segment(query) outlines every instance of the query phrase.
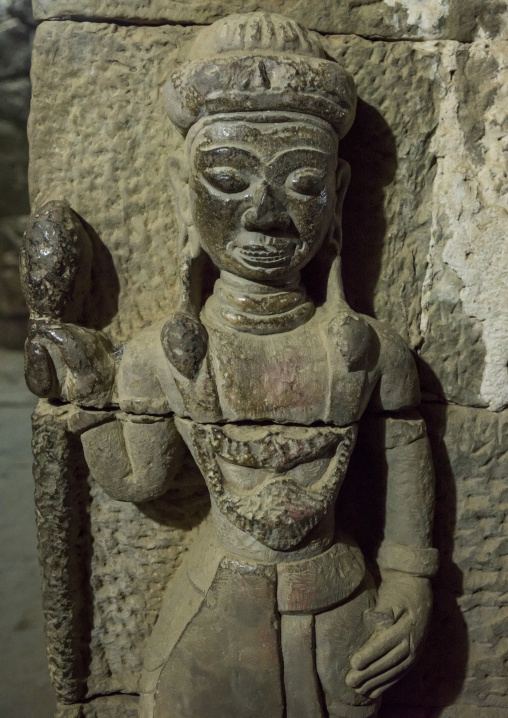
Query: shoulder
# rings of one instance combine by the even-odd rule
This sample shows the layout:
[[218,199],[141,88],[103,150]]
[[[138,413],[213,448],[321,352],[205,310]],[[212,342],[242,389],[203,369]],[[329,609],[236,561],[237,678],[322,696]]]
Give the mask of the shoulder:
[[372,395],[370,403],[371,408],[388,411],[393,411],[416,406],[420,403],[420,392],[418,376],[414,359],[410,349],[397,332],[388,325],[365,315],[359,315],[370,326],[375,336],[377,346],[376,357],[376,372],[379,378]]
[[345,362],[348,372],[353,372],[357,370],[364,370],[371,362],[370,358],[377,343],[376,336],[366,317],[356,313],[344,303],[333,315],[326,324],[329,341]]

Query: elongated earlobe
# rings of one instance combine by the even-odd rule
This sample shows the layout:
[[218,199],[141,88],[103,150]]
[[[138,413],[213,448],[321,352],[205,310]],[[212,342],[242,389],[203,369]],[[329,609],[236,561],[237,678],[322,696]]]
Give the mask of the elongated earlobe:
[[178,225],[178,239],[177,243],[179,264],[180,292],[179,311],[198,317],[200,309],[199,302],[195,299],[201,296],[201,279],[202,251],[196,229],[191,215],[188,167],[185,154],[171,156],[169,178],[172,190],[171,198],[175,208]]
[[336,176],[336,198],[333,239],[337,245],[339,254],[342,247],[342,212],[345,194],[349,185],[351,174],[351,169],[348,162],[339,158]]

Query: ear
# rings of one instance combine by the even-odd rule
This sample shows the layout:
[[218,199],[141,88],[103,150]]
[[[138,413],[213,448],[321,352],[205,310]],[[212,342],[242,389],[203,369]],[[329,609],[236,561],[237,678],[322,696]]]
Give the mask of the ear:
[[198,238],[195,231],[190,206],[189,177],[187,160],[183,152],[172,156],[169,161],[169,178],[172,190],[172,194],[171,198],[175,209],[179,232],[178,237],[178,252],[180,257],[186,256],[192,258],[197,257],[201,252]]
[[332,257],[328,276],[327,291],[327,300],[332,306],[336,306],[340,301],[345,301],[341,272],[342,223],[342,211],[344,198],[349,184],[350,176],[350,166],[346,161],[339,158],[336,177],[336,201],[334,213],[334,217],[329,238],[329,248],[332,252]]
[[178,227],[177,255],[179,263],[180,294],[179,311],[197,317],[200,311],[202,254],[199,238],[193,222],[190,205],[189,178],[188,167],[185,155],[182,153],[171,156],[169,177],[172,189],[172,200],[174,205]]
[[340,252],[342,244],[342,213],[344,198],[350,181],[351,173],[351,169],[348,162],[339,158],[336,176],[336,195],[334,239],[338,246],[338,251]]

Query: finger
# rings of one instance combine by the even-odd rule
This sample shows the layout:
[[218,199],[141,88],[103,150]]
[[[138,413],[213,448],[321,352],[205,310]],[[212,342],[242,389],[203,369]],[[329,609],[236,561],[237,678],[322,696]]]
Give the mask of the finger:
[[356,689],[356,692],[373,698],[377,697],[389,687],[399,680],[409,667],[411,663],[410,659],[407,658],[384,673],[373,678],[361,687]]
[[355,670],[350,671],[346,678],[347,685],[356,688],[363,687],[373,678],[382,675],[408,657],[410,652],[409,640],[404,639],[401,643],[378,660],[372,663],[365,669],[361,671]]
[[54,397],[57,384],[55,369],[51,358],[46,348],[37,341],[29,340],[26,345],[25,354],[25,380],[30,391],[38,397],[46,398],[50,398]]
[[380,658],[398,645],[405,633],[401,628],[400,623],[395,623],[394,625],[375,633],[352,657],[351,661],[351,665],[354,669],[361,670],[365,669],[367,666]]
[[63,361],[69,370],[75,373],[82,374],[90,369],[90,365],[84,354],[82,348],[70,328],[65,326],[61,326],[56,328],[46,326],[39,329],[40,333],[57,346],[61,353]]
[[375,699],[379,697],[387,690],[396,684],[401,679],[405,672],[405,668],[398,677],[393,680],[389,681],[381,686],[380,686],[371,692],[368,697]]
[[364,617],[364,622],[368,630],[372,633],[376,631],[388,628],[395,623],[395,618],[392,610],[384,611],[375,609],[365,612]]

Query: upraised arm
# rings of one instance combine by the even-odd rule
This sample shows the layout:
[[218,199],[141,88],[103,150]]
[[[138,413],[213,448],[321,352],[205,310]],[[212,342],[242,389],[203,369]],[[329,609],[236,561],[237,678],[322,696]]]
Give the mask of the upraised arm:
[[[149,331],[150,339],[144,336],[125,352],[117,385],[117,364],[112,345],[102,333],[79,325],[84,301],[90,289],[91,256],[92,252],[90,240],[78,217],[64,201],[48,202],[32,215],[26,232],[21,261],[21,269],[25,295],[30,311],[29,333],[25,349],[25,373],[28,386],[39,397],[66,401],[78,405],[70,421],[72,431],[81,435],[86,461],[94,477],[113,498],[124,501],[140,502],[151,500],[166,492],[179,468],[184,444],[175,427],[168,403],[153,371],[153,354],[160,345],[160,331]],[[117,411],[119,403],[124,411]]]
[[75,431],[80,432],[86,461],[93,476],[109,495],[116,500],[138,503],[155,499],[162,495],[170,488],[172,481],[179,470],[184,452],[184,443],[177,431],[173,418],[149,415],[137,415],[120,412],[109,412],[98,419],[95,412],[79,411],[71,421],[71,428]]
[[24,293],[30,312],[29,330],[25,348],[25,373],[28,389],[41,398],[58,399],[96,408],[103,408],[111,403],[115,376],[115,361],[111,344],[102,333],[79,325],[85,298],[90,290],[92,249],[90,240],[77,216],[64,201],[52,201],[35,211],[28,224],[21,253],[21,274]]

